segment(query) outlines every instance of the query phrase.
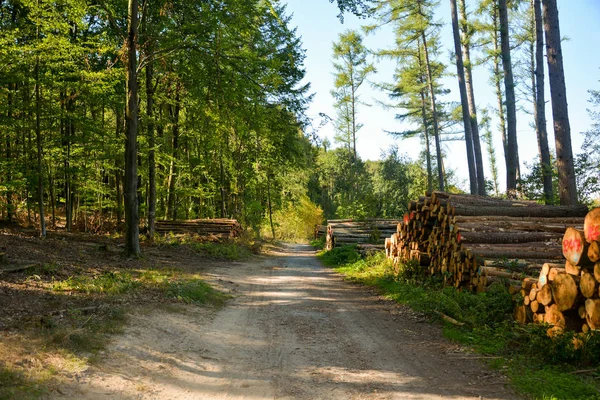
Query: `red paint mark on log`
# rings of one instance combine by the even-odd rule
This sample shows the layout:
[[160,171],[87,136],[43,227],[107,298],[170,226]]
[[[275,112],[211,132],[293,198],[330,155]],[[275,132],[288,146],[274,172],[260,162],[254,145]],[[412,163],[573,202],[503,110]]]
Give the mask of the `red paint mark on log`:
[[583,249],[583,245],[580,239],[574,239],[576,238],[573,239],[563,240],[562,244],[563,246],[563,252],[579,252]]
[[595,224],[591,225],[590,225],[588,230],[586,233],[586,238],[590,241],[595,241],[599,240],[600,236],[600,226]]

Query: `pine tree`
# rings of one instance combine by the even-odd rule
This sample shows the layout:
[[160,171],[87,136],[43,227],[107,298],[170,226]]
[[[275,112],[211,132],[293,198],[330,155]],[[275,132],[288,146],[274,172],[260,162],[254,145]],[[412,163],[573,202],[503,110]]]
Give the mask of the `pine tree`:
[[339,117],[337,127],[343,141],[348,143],[356,159],[357,155],[356,146],[357,134],[362,126],[357,120],[358,110],[359,105],[364,104],[360,101],[359,90],[369,75],[375,72],[375,68],[367,59],[367,50],[362,43],[362,37],[357,31],[347,31],[339,35],[338,42],[333,44],[333,64],[335,71],[334,96]]

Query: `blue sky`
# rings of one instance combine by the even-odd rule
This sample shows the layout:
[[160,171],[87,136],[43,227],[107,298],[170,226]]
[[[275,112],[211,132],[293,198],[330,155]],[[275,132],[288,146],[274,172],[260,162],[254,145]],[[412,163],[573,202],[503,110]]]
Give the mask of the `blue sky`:
[[[558,0],[561,35],[569,40],[562,42],[573,147],[575,153],[580,151],[584,132],[590,127],[591,121],[587,112],[590,89],[600,89],[600,54],[597,43],[600,36],[600,0]],[[334,117],[333,101],[330,92],[333,87],[332,45],[340,33],[348,29],[358,29],[369,22],[347,14],[343,25],[337,18],[339,12],[336,6],[327,0],[288,0],[287,12],[293,14],[292,25],[296,26],[307,53],[305,64],[307,73],[306,80],[310,82],[315,96],[308,113],[310,117],[316,118],[315,127],[319,121],[318,114],[322,112]],[[377,100],[386,101],[388,96],[367,86],[362,86],[362,100],[373,105],[360,109],[359,122],[364,124],[357,141],[357,149],[363,159],[380,159],[381,153],[396,143],[402,152],[415,159],[421,149],[419,139],[397,140],[384,131],[397,131],[407,128],[394,119],[394,110],[387,110],[377,105]],[[534,129],[529,126],[533,117],[521,112],[518,116],[518,140],[521,163],[530,162],[537,156],[537,143]],[[479,109],[486,107],[494,112],[496,101],[493,88],[489,82],[488,66],[477,66],[474,72],[475,97]],[[444,143],[447,154],[446,166],[456,170],[463,189],[468,189],[465,145],[462,141]],[[444,23],[442,30],[443,51],[440,59],[448,65],[447,73],[456,73],[455,66],[450,63],[450,51],[453,47],[450,23],[449,0],[441,0],[437,13],[437,19]],[[394,40],[390,30],[383,29],[365,38],[364,44],[371,49],[389,48]],[[372,82],[391,82],[395,63],[390,61],[376,62],[378,73],[370,78]],[[500,187],[505,188],[505,172],[500,134],[494,130],[494,143],[500,171]],[[449,77],[444,80],[444,86],[452,92],[442,100],[449,101],[459,101],[457,78]],[[548,103],[547,112],[550,146],[554,149],[554,140],[550,104]],[[319,130],[320,137],[333,141],[333,126],[329,124]],[[467,0],[468,9],[472,9],[477,2]],[[485,153],[486,179],[490,175]],[[531,106],[523,101],[519,105],[527,109]],[[549,89],[546,89],[546,100],[550,98]],[[492,128],[496,127],[496,121],[492,121]]]

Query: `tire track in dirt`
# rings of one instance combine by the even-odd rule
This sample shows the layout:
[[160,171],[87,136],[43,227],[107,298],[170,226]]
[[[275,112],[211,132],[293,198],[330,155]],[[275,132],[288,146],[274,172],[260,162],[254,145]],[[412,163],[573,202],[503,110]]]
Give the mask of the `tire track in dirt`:
[[232,292],[236,297],[219,311],[183,305],[177,313],[167,310],[144,310],[134,312],[125,334],[116,338],[101,363],[79,378],[79,382],[64,388],[56,398],[101,399],[350,399],[429,399],[442,398],[465,399],[510,399],[518,397],[508,389],[502,376],[489,370],[478,360],[469,359],[469,354],[442,338],[439,327],[426,323],[423,318],[406,308],[387,301],[382,301],[368,289],[348,283],[332,271],[320,266],[310,246],[288,245],[273,255],[246,263],[206,268],[205,274],[210,282]]

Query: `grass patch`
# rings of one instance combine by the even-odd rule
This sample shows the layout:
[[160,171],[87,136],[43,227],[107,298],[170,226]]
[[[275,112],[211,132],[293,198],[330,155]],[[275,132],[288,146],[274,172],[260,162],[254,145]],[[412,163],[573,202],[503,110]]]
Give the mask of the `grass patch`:
[[50,269],[44,279],[35,278],[36,287],[43,288],[62,298],[64,292],[69,292],[68,302],[64,300],[56,302],[61,308],[68,304],[65,310],[55,310],[30,318],[24,322],[19,333],[0,334],[0,399],[36,399],[45,396],[49,390],[88,366],[100,360],[111,335],[122,333],[127,320],[124,304],[132,305],[139,304],[150,305],[178,303],[219,306],[231,297],[214,289],[198,275],[174,269],[141,269],[126,271],[109,271],[59,278],[60,270],[55,276]]
[[16,370],[10,367],[4,366],[0,363],[0,399],[39,399],[46,391],[44,386],[37,382],[33,382],[25,377],[22,371]]
[[120,272],[106,271],[99,275],[91,276],[82,275],[70,277],[65,280],[54,281],[52,285],[52,290],[60,292],[71,291],[79,292],[87,294],[103,294],[114,295],[128,293],[140,287],[140,281],[135,278],[128,272]]
[[200,279],[195,279],[191,280],[170,282],[167,291],[167,295],[170,297],[186,303],[203,304],[210,303],[216,305],[221,305],[229,297],[224,294],[217,291]]
[[314,239],[309,242],[310,245],[318,249],[322,249],[325,247],[326,241],[326,237],[323,235],[317,239]]
[[252,251],[247,247],[234,242],[217,243],[209,242],[202,243],[193,243],[193,249],[201,254],[218,260],[237,261],[247,259],[252,255]]
[[188,246],[199,254],[217,260],[236,261],[248,259],[254,253],[259,253],[262,243],[249,237],[249,235],[243,235],[243,237],[233,240],[217,242],[199,241],[198,237],[187,234],[179,235],[169,234],[162,236],[156,236],[154,243],[159,246],[168,246],[173,247]]
[[490,361],[490,367],[503,369],[519,392],[532,399],[583,399],[600,400],[600,334],[577,335],[571,332],[555,338],[549,338],[546,333],[546,327],[538,325],[521,326],[513,322],[512,316],[513,306],[512,298],[503,285],[492,285],[487,292],[476,294],[458,291],[450,287],[444,287],[442,280],[423,276],[422,268],[413,263],[407,263],[395,269],[382,252],[361,258],[353,247],[348,246],[320,253],[320,257],[324,264],[332,266],[349,280],[377,288],[385,297],[409,306],[439,321],[441,313],[466,324],[461,327],[449,324],[444,324],[443,333],[449,338],[469,346],[479,353],[498,357]]

